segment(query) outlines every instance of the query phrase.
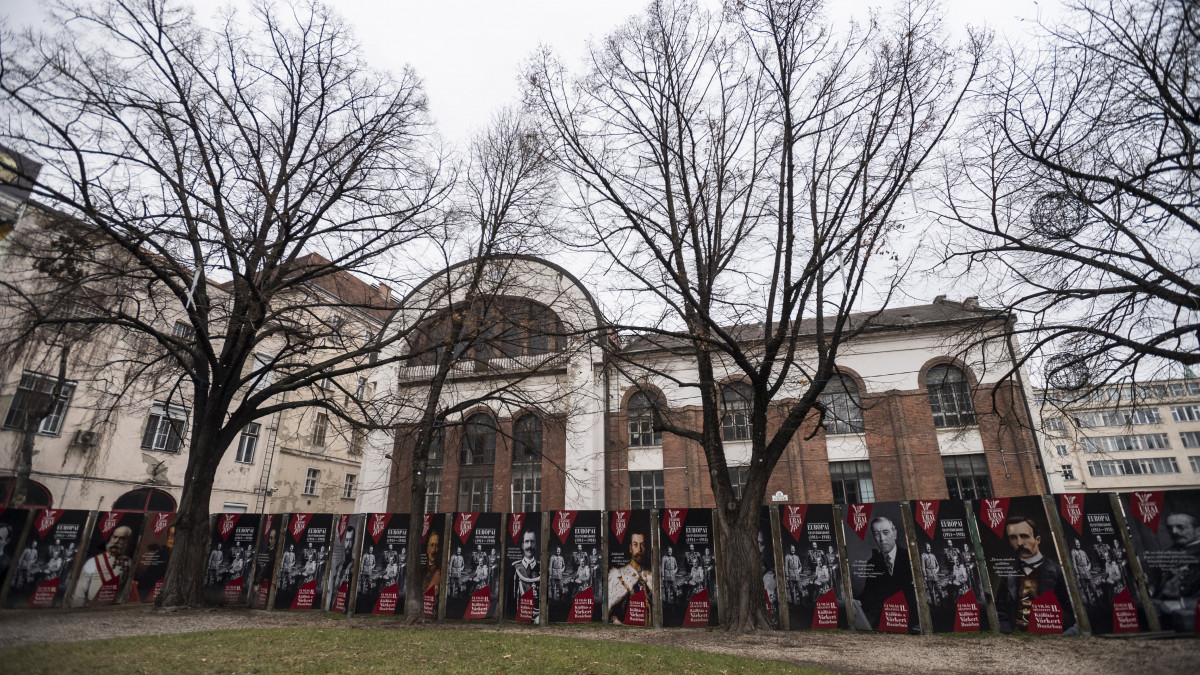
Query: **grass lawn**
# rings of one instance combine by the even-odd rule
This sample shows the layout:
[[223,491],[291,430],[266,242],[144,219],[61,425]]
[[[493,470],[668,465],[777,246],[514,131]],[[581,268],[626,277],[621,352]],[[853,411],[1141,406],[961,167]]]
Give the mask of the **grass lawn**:
[[4,672],[89,673],[171,673],[200,672],[244,673],[361,672],[443,673],[755,673],[817,673],[786,664],[661,647],[548,636],[476,633],[469,631],[418,630],[368,630],[283,628],[230,630],[16,647],[0,650],[0,660]]

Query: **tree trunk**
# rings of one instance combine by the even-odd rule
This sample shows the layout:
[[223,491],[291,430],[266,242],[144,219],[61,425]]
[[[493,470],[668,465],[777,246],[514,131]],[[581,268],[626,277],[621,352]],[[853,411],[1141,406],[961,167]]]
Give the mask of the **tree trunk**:
[[9,501],[9,508],[23,508],[27,500],[29,486],[31,478],[34,447],[37,431],[45,419],[54,409],[57,401],[62,394],[70,350],[70,346],[65,346],[60,353],[57,379],[49,394],[35,389],[29,392],[26,402],[26,413],[19,446],[13,492]]
[[221,419],[202,422],[198,419],[192,430],[193,440],[190,446],[187,474],[175,524],[176,529],[173,547],[161,592],[156,602],[158,607],[199,606],[204,603],[203,586],[210,539],[210,501],[213,482],[222,454],[221,448],[217,447]]
[[405,624],[411,624],[425,622],[423,598],[424,586],[424,570],[419,562],[424,549],[424,543],[421,537],[425,512],[426,480],[424,468],[414,471],[411,492],[409,533],[408,537],[410,553],[406,561]]
[[[758,547],[758,509],[741,509],[733,510],[718,508],[716,512],[720,523],[720,559],[723,564],[719,568],[720,622],[723,628],[732,632],[749,632],[760,629],[772,629],[766,606],[766,594],[762,574],[761,556]],[[738,515],[740,511],[751,512],[753,517]]]

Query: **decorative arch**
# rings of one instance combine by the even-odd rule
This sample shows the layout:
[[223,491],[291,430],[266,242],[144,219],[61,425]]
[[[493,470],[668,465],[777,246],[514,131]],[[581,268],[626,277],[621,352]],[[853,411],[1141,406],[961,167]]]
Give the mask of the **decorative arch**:
[[971,367],[958,357],[944,356],[938,356],[930,359],[923,365],[918,375],[918,385],[920,389],[927,389],[927,380],[929,371],[938,366],[944,365],[948,365],[956,367],[964,373],[971,388],[974,389],[979,386],[978,380],[976,375]]
[[[25,508],[51,508],[53,504],[53,498],[51,492],[43,484],[30,479],[28,486]],[[15,488],[16,477],[0,477],[0,510],[8,508]]]
[[138,512],[175,512],[177,507],[176,500],[170,494],[160,489],[147,487],[136,489],[126,492],[115,500],[109,510],[115,511]]

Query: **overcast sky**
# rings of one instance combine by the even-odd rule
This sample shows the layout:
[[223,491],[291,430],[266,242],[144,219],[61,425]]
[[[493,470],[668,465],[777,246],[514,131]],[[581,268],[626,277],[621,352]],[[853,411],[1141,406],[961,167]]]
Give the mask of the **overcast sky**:
[[[517,67],[540,44],[549,44],[572,66],[584,56],[588,39],[601,37],[646,6],[646,0],[391,0],[340,0],[330,3],[352,24],[369,60],[374,66],[397,71],[409,63],[424,80],[434,117],[444,137],[455,144],[486,124],[493,112],[516,99],[518,92]],[[1044,8],[1033,0],[1007,0],[999,3],[976,0],[949,0],[946,4],[946,25],[958,33],[965,24],[986,24],[1017,39],[1039,15],[1056,7],[1052,2]],[[29,0],[0,2],[12,25],[37,22],[40,3]],[[835,0],[828,5],[837,17],[865,16],[869,6],[888,7],[890,3],[861,0]],[[201,0],[194,3],[201,18],[212,17],[218,9],[230,3],[225,0]],[[700,0],[705,6],[720,7],[719,0]],[[231,3],[240,8],[250,3],[242,0]]]

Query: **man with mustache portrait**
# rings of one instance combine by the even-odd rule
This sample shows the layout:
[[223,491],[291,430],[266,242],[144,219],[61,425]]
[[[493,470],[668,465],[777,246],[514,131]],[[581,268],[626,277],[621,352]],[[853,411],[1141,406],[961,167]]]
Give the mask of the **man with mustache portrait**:
[[1044,555],[1040,549],[1042,539],[1036,523],[1027,516],[1013,515],[1006,520],[1005,527],[1006,536],[1017,559],[1014,573],[1000,580],[996,598],[996,607],[1001,633],[1028,632],[1033,601],[1048,591],[1053,590],[1061,608],[1064,634],[1072,634],[1077,632],[1062,568],[1057,562]]

